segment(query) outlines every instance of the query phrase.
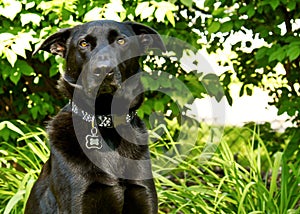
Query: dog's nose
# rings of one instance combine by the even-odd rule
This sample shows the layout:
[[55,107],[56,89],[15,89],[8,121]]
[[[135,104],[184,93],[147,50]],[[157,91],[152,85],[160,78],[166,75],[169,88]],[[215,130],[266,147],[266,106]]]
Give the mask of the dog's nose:
[[97,64],[95,69],[94,70],[94,75],[99,76],[105,76],[113,74],[113,70],[110,62],[108,61],[99,61]]

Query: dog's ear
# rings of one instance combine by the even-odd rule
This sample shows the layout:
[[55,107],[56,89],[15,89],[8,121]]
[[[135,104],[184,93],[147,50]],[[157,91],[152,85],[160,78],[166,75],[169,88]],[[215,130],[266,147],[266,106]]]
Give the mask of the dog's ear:
[[66,52],[67,48],[66,43],[71,34],[72,28],[64,28],[66,29],[62,29],[56,33],[48,37],[37,50],[34,51],[32,55],[35,55],[39,50],[43,50],[53,54],[56,55],[58,55],[62,57],[65,57]]
[[128,22],[130,21],[126,22],[125,23],[125,24],[130,25],[135,33],[135,34],[140,36],[142,45],[145,51],[148,48],[160,49],[163,52],[167,51],[163,41],[158,32],[157,32],[153,29],[152,28],[145,25],[133,22]]

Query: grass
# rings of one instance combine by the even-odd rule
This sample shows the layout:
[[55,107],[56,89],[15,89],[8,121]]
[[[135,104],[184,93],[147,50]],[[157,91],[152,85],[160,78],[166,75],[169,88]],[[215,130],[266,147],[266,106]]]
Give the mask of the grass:
[[[284,155],[284,151],[279,151],[273,155],[268,151],[264,143],[261,139],[255,127],[253,131],[246,128],[226,128],[225,134],[213,156],[205,162],[199,157],[203,156],[203,148],[200,143],[195,146],[188,157],[180,161],[174,170],[165,174],[156,174],[156,182],[161,208],[160,213],[246,213],[268,213],[272,214],[277,213],[300,213],[300,174],[299,161],[292,162]],[[233,145],[240,149],[230,148],[230,142],[239,138],[240,143]],[[154,166],[155,169],[164,168],[159,166]],[[241,152],[237,153],[232,152],[236,150]]]
[[[187,152],[182,152],[182,148],[163,125],[150,132],[151,139],[158,139],[151,146],[151,151],[154,158],[153,166],[159,201],[160,213],[235,213],[242,214],[247,213],[293,214],[300,213],[300,169],[298,160],[293,160],[285,156],[284,149],[275,153],[270,153],[257,131],[257,126],[253,130],[246,128],[226,128],[221,141],[212,143],[216,151],[208,149],[204,151],[205,139],[210,139],[210,127],[202,127],[196,144],[192,146],[187,146]],[[18,135],[17,141],[13,143],[3,141],[0,145],[0,213],[22,213],[31,188],[43,164],[49,155],[49,150],[45,142],[47,135],[42,129],[29,127],[20,121],[13,123],[5,121],[0,123],[0,130],[6,129]],[[158,136],[159,129],[163,130],[166,136]],[[175,155],[165,155],[170,151]],[[204,161],[203,157],[212,157]]]
[[0,213],[6,214],[11,213],[16,214],[23,213],[25,203],[29,195],[31,189],[41,169],[41,165],[46,161],[49,155],[49,149],[46,144],[46,135],[45,131],[39,128],[31,129],[21,121],[16,122],[17,126],[13,123],[6,121],[0,123],[0,130],[8,129],[12,132],[17,133],[19,136],[16,142],[1,142],[0,145]]

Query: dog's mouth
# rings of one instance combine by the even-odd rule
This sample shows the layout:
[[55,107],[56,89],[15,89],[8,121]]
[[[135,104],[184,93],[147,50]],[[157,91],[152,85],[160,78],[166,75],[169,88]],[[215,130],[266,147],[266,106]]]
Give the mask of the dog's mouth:
[[87,74],[80,76],[81,80],[76,80],[72,78],[65,74],[63,77],[64,81],[74,88],[82,91],[88,96],[92,98],[92,97],[96,97],[100,95],[101,94],[112,94],[120,88],[121,88],[122,80],[122,76],[120,71],[117,67],[113,69],[112,69],[108,67],[99,67],[93,72],[88,72]]
[[69,76],[65,74],[63,77],[64,81],[66,82],[71,86],[77,89],[82,90],[83,90],[83,86],[80,84],[76,83],[76,81],[72,78]]

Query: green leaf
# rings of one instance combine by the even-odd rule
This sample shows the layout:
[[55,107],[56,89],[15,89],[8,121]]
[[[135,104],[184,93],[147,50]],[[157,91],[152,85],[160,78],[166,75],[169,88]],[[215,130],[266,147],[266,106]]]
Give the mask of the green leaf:
[[253,92],[251,88],[247,87],[244,89],[246,89],[246,93],[248,96],[252,96],[252,92]]
[[226,32],[230,32],[233,28],[233,22],[229,21],[226,22],[221,24],[220,31],[220,32],[225,33]]
[[231,107],[233,103],[233,100],[229,92],[230,91],[225,90],[224,93],[228,102],[228,103]]
[[164,104],[161,102],[157,101],[154,103],[154,107],[155,111],[159,111],[163,112],[164,110]]
[[176,29],[183,30],[185,30],[188,26],[187,22],[183,21],[185,22],[176,22]]
[[221,26],[220,22],[216,21],[212,22],[210,26],[209,26],[207,30],[208,30],[208,32],[212,34],[213,33],[217,32],[220,28]]
[[193,0],[180,0],[181,3],[190,8],[190,6],[191,8],[193,4]]
[[205,0],[204,5],[206,7],[210,7],[214,5],[215,1],[216,0]]
[[174,28],[175,26],[175,20],[174,15],[172,11],[168,11],[166,14],[167,18],[172,25]]
[[149,115],[150,115],[152,111],[152,107],[149,103],[145,102],[141,107],[141,108],[138,110],[143,111],[144,114]]
[[282,152],[277,152],[274,156],[274,163],[272,168],[272,172],[270,185],[269,189],[269,201],[271,201],[272,197],[275,195],[272,195],[276,192],[278,181],[279,172],[282,160]]
[[59,71],[58,67],[56,66],[58,65],[53,65],[50,69],[49,73],[49,77],[52,77],[56,75]]
[[17,126],[10,122],[6,122],[6,125],[8,129],[12,130],[12,131],[21,135],[24,136],[24,134],[22,130],[17,127]]
[[284,156],[286,157],[290,157],[292,156],[294,152],[298,151],[299,147],[300,137],[300,131],[299,129],[295,129],[295,133],[292,136],[292,137],[289,142],[284,151]]
[[223,85],[227,86],[231,83],[231,79],[232,73],[226,72],[225,74],[224,72],[224,77],[222,81],[223,83]]
[[247,13],[248,18],[249,18],[253,17],[256,11],[255,10],[254,6],[252,4],[251,7],[248,8]]
[[245,21],[243,20],[236,20],[234,23],[235,27],[238,29],[239,29],[243,26]]
[[266,54],[267,56],[267,51],[270,49],[266,47],[262,47],[256,52],[255,57],[256,60],[262,59]]
[[298,58],[300,54],[300,46],[294,46],[290,47],[289,45],[290,49],[289,47],[287,51],[287,56],[289,57],[290,61],[292,61]]
[[237,11],[242,14],[246,12],[247,12],[249,5],[245,6],[243,6]]
[[0,74],[2,75],[3,80],[5,80],[10,76],[12,67],[11,66],[7,61],[2,60],[2,62],[0,62],[0,72],[1,70]]
[[39,110],[39,107],[37,106],[35,106],[31,108],[30,111],[32,115],[33,119],[37,119],[38,114]]
[[293,11],[296,7],[297,2],[295,1],[289,1],[288,5],[287,3],[287,8],[291,11]]
[[286,52],[284,51],[280,51],[282,52],[279,52],[277,56],[277,60],[280,62],[282,62],[286,56]]
[[[269,62],[271,62],[275,60],[279,61],[279,62],[283,60],[286,56],[286,53],[282,47],[278,47],[276,51],[275,49],[274,53],[273,51],[269,57]],[[274,49],[276,48],[271,48]]]
[[221,8],[223,7],[219,8],[213,11],[212,14],[214,17],[220,18],[224,16],[224,14],[225,8]]
[[17,203],[23,199],[26,192],[25,190],[20,190],[12,197],[11,198],[5,208],[4,213],[4,214],[8,214],[12,212],[11,211]]
[[9,76],[11,77],[9,77],[12,82],[16,85],[17,85],[21,77],[21,73],[18,71],[12,72],[12,75]]
[[223,89],[220,83],[219,78],[216,74],[210,73],[203,77],[201,81],[203,84],[206,90],[208,95],[213,96],[218,100],[216,101],[220,101],[221,100],[224,94],[223,93]]
[[280,106],[279,106],[277,114],[280,115],[286,112],[287,112],[290,107],[290,103],[286,100],[282,100]]
[[27,76],[31,76],[35,74],[34,69],[30,66],[28,65],[26,61],[22,60],[18,60],[15,64],[15,69],[13,70],[20,71],[21,71],[21,73]]
[[273,10],[277,10],[276,9],[279,5],[280,4],[280,0],[269,0],[269,4],[270,4]]
[[173,114],[176,115],[177,115],[181,112],[180,111],[179,107],[176,102],[172,102],[170,105],[170,109],[171,109]]

